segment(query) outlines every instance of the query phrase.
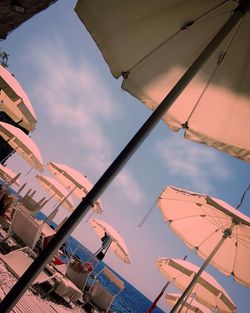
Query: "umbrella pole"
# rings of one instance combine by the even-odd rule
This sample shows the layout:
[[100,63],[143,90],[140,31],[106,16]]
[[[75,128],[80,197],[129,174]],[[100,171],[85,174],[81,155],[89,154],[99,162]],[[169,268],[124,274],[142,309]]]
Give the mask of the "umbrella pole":
[[170,281],[167,281],[166,283],[159,294],[156,298],[152,303],[148,310],[144,313],[151,313],[156,307],[157,303],[160,299],[169,285],[170,283]]
[[[15,152],[14,148],[7,156],[0,161],[1,164],[4,164],[7,159],[15,153]],[[8,144],[8,141],[7,142]]]
[[[189,303],[187,301],[190,293],[188,294],[187,295],[182,304],[178,312],[179,313],[181,313],[181,311],[186,303],[187,303],[187,305],[185,313],[188,313],[189,310],[188,305],[191,305],[195,297],[195,295],[193,295]],[[191,290],[190,291],[191,293]]]
[[[49,218],[49,217],[55,213],[62,204],[74,191],[77,187],[76,185],[68,194],[64,197],[54,209],[44,221],[45,224],[46,222]],[[52,198],[54,196],[53,194]],[[50,197],[49,201],[51,199]]]
[[72,232],[86,214],[106,189],[136,151],[178,97],[202,66],[228,34],[247,12],[250,1],[240,1],[240,5],[235,9],[232,15],[194,62],[177,83],[161,103],[126,146],[82,201],[67,220],[64,225],[55,235],[43,251],[34,261],[8,293],[0,304],[0,313],[8,313],[18,301],[43,269],[65,240]]
[[214,248],[208,257],[194,277],[188,286],[185,290],[182,295],[178,300],[170,312],[170,313],[174,313],[182,303],[187,295],[188,295],[197,281],[201,275],[202,273],[210,262],[221,246],[226,239],[230,236],[231,236],[233,227],[234,227],[237,222],[237,221],[233,222],[229,228],[225,229],[224,233],[221,239]]

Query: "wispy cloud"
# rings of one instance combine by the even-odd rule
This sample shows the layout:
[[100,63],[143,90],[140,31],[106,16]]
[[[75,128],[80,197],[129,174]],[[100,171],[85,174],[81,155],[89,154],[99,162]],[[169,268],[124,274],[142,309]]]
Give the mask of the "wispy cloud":
[[168,172],[168,174],[174,176],[184,184],[181,187],[193,188],[196,192],[213,192],[214,188],[214,181],[223,181],[230,178],[231,174],[230,170],[218,155],[211,148],[203,146],[199,144],[188,141],[176,134],[173,138],[166,140],[159,141],[156,146],[156,153],[163,163]]
[[[106,83],[99,75],[97,67],[82,56],[80,63],[74,62],[62,40],[54,35],[52,39],[35,44],[29,49],[33,56],[34,63],[37,67],[39,75],[36,79],[32,88],[34,96],[46,112],[52,123],[59,126],[61,131],[71,137],[71,144],[84,147],[84,158],[85,166],[92,169],[95,175],[100,175],[108,166],[113,158],[112,154],[113,148],[112,144],[105,134],[105,130],[101,125],[109,123],[115,118],[122,114],[119,110]],[[144,197],[138,184],[131,173],[124,169],[115,182],[121,193],[132,202],[136,203]],[[130,192],[132,185],[134,193],[132,198]],[[39,59],[39,63],[34,61]]]
[[134,204],[138,204],[142,202],[146,198],[142,193],[141,189],[137,183],[133,178],[133,177],[132,173],[128,170],[126,169],[121,172],[118,176],[115,181],[116,188],[118,189],[122,189],[128,199]]

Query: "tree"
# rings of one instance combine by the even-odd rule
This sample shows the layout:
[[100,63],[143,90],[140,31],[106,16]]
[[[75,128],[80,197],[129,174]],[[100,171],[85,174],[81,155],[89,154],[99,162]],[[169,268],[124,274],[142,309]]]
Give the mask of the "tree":
[[0,49],[0,64],[4,67],[8,67],[8,58],[9,56],[6,52],[2,50],[2,52]]

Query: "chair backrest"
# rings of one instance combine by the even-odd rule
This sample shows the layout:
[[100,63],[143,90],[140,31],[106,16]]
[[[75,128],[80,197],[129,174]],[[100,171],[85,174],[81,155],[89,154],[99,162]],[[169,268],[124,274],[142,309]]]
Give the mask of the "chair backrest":
[[[114,300],[117,296],[124,288],[124,283],[110,270],[106,267],[104,267],[95,277],[90,293],[90,300],[91,304],[98,308],[100,310],[104,312],[108,312],[111,305]],[[112,292],[99,281],[98,278],[101,274],[109,281],[113,283],[116,287],[117,291]]]
[[90,272],[84,271],[82,271],[80,265],[75,263],[76,261],[71,260],[67,269],[66,276],[68,278],[81,290],[85,290],[84,289],[87,283],[88,279],[90,275]]
[[103,273],[106,278],[113,283],[121,290],[125,289],[124,288],[124,282],[119,279],[113,272],[106,267],[103,268]]
[[116,295],[111,294],[99,281],[95,281],[92,288],[91,289],[89,302],[101,311],[104,312],[108,312],[111,305]]
[[42,230],[43,224],[40,222],[34,219],[31,215],[24,211],[19,209],[16,209],[9,231],[9,232],[13,232],[25,245],[30,247],[32,250],[35,248],[36,244],[40,237]]

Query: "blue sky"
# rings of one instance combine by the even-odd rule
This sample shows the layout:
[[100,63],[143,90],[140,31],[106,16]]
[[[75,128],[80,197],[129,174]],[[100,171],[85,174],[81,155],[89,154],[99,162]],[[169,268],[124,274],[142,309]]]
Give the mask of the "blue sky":
[[[114,79],[96,46],[74,12],[75,1],[61,0],[45,11],[34,17],[9,35],[7,39],[1,42],[0,47],[9,54],[9,68],[13,73],[29,96],[38,119],[37,129],[30,135],[39,146],[45,164],[50,161],[67,164],[82,172],[94,183],[149,116],[150,112],[144,105],[120,88],[121,81]],[[163,222],[158,207],[154,209],[150,217],[142,227],[137,227],[148,210],[155,202],[161,191],[168,185],[205,193],[224,200],[234,206],[238,204],[243,191],[249,183],[249,164],[205,146],[185,140],[181,133],[173,133],[161,122],[114,181],[101,198],[103,204],[104,214],[96,217],[109,223],[120,232],[127,244],[130,254],[132,265],[123,264],[114,254],[110,253],[104,258],[107,263],[149,298],[153,299],[166,282],[154,265],[157,256],[181,258],[188,254],[188,260],[200,266],[202,260],[185,246],[177,236]],[[249,290],[227,278],[210,266],[208,270],[219,281],[228,292],[238,307],[238,313],[247,312]],[[36,199],[46,195],[35,181],[36,170],[25,176],[30,167],[16,154],[6,164],[17,172],[22,172],[20,179],[27,181],[30,187],[37,189]],[[95,234],[88,224],[83,220],[74,232],[74,236],[95,253],[100,243]],[[249,216],[250,199],[249,194],[240,210]],[[69,213],[62,208],[57,220],[61,219]],[[168,309],[163,300],[159,304],[168,313]],[[46,206],[45,213],[51,212],[51,206]],[[76,206],[80,200],[74,198]]]

